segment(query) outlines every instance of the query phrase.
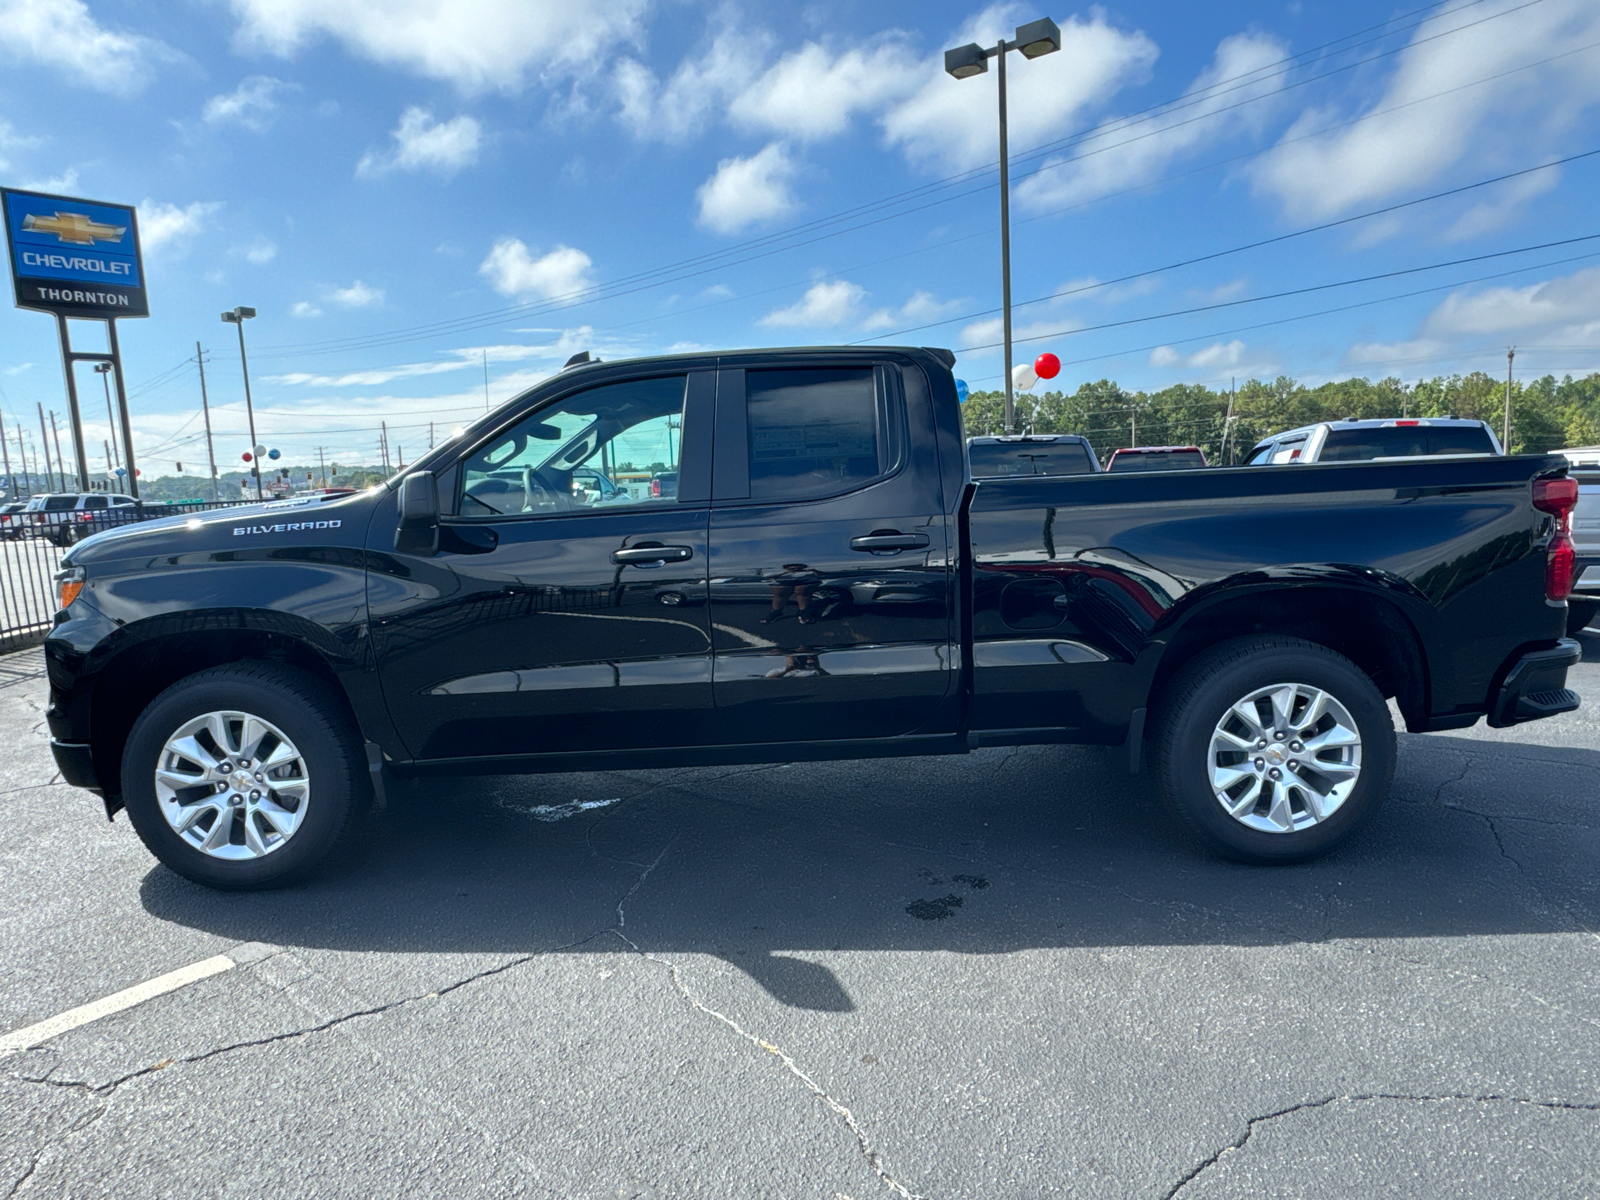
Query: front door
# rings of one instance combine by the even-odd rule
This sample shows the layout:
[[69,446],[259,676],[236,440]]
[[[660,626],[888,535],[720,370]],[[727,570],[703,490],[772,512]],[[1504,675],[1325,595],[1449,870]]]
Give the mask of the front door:
[[[712,705],[707,583],[710,413],[714,373],[705,371],[605,382],[544,402],[477,443],[441,479],[454,485],[436,554],[402,554],[374,543],[369,601],[385,693],[395,722],[414,757],[441,759],[668,746],[702,741]],[[651,479],[678,470],[688,483],[669,498],[654,494]]]
[[742,743],[880,738],[925,731],[952,687],[951,562],[938,470],[912,468],[910,446],[933,447],[934,437],[924,389],[909,411],[898,368],[866,362],[746,370],[722,368],[718,382],[710,595],[717,723],[722,740]]

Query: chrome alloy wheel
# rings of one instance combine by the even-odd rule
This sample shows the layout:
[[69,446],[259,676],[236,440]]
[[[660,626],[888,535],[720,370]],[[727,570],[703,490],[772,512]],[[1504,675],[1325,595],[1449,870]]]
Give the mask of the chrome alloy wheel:
[[212,857],[237,861],[261,858],[284,846],[304,821],[310,798],[310,779],[302,754],[280,730],[261,718],[239,711],[216,711],[188,720],[166,740],[155,770],[156,797],[163,816],[174,831],[191,846]]
[[1306,684],[1282,683],[1256,689],[1232,705],[1215,727],[1210,744],[1209,772],[1211,788],[1225,812],[1246,826],[1266,833],[1290,833],[1310,827],[1332,816],[1351,795],[1361,772],[1361,737],[1349,711],[1330,693]]

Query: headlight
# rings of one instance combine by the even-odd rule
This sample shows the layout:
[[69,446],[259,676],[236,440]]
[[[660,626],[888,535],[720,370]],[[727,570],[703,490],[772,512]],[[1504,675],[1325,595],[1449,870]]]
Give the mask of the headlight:
[[64,567],[55,574],[54,579],[57,586],[61,609],[67,609],[79,595],[84,587],[85,573],[83,567]]

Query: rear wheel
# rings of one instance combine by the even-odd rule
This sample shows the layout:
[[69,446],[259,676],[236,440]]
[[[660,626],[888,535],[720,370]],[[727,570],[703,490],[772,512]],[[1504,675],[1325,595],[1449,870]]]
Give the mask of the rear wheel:
[[359,739],[346,715],[319,679],[304,672],[275,664],[245,663],[206,670],[172,685],[144,710],[129,736],[122,763],[123,801],[144,844],[169,868],[200,884],[229,891],[269,888],[299,880],[316,868],[342,840],[357,808]]
[[1390,712],[1373,682],[1349,660],[1320,645],[1294,638],[1261,636],[1226,642],[1191,662],[1172,683],[1156,724],[1153,742],[1155,769],[1169,803],[1211,848],[1238,860],[1261,863],[1293,862],[1325,854],[1368,819],[1390,790],[1395,762],[1395,735]]

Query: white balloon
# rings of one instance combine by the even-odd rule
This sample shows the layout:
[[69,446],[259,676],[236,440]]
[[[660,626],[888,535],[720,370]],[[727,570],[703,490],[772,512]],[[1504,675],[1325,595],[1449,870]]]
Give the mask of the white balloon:
[[1015,388],[1025,391],[1031,389],[1038,381],[1039,377],[1032,364],[1024,363],[1014,366],[1012,373],[1012,380]]

